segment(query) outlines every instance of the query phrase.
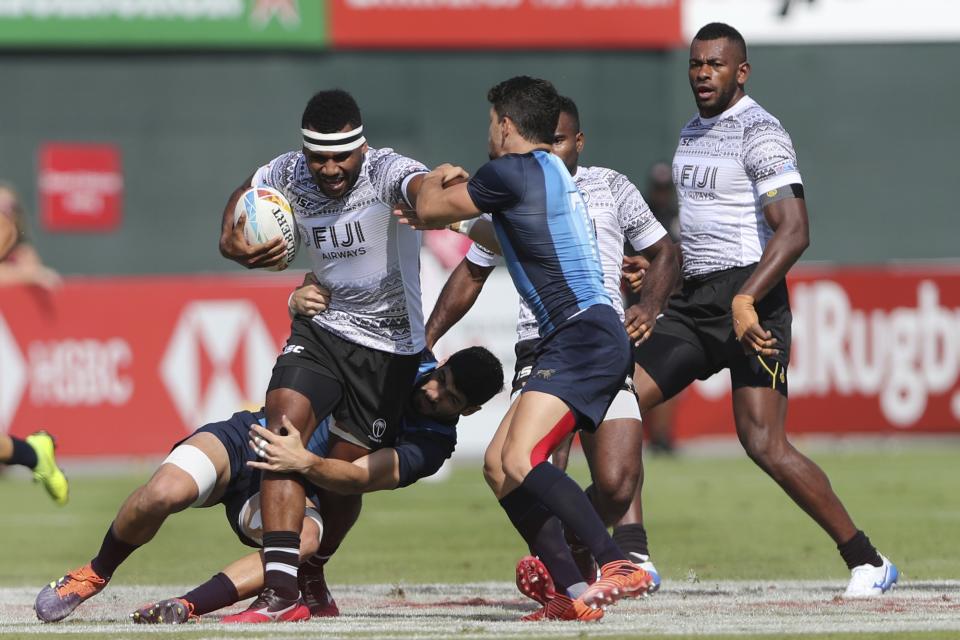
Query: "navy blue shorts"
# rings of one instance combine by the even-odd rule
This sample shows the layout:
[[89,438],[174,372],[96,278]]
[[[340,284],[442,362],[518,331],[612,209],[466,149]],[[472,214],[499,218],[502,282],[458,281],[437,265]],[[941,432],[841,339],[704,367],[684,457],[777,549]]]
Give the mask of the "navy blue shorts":
[[[220,441],[227,453],[230,466],[230,479],[223,495],[218,502],[225,506],[225,514],[232,529],[243,544],[257,548],[261,546],[244,534],[240,525],[240,515],[245,503],[260,491],[261,472],[246,465],[247,461],[254,460],[256,456],[248,444],[250,427],[254,424],[265,424],[263,412],[240,411],[234,414],[226,421],[210,423],[196,430],[191,436],[197,433],[210,433]],[[329,420],[322,420],[309,441],[307,448],[318,455],[325,456],[329,432]],[[307,495],[316,503],[317,489],[307,484]]]
[[633,363],[630,342],[619,316],[613,308],[605,304],[597,304],[567,320],[539,342],[536,353],[536,361],[522,392],[537,391],[550,394],[563,400],[576,414],[578,428],[593,432],[603,419],[612,401],[623,385],[625,377],[632,374]]

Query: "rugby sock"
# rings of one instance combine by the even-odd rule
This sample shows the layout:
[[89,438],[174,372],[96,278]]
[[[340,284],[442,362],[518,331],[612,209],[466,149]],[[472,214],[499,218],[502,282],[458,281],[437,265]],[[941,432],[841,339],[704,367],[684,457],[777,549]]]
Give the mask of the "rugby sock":
[[312,575],[322,574],[325,565],[331,556],[327,555],[314,554],[300,565],[300,571]]
[[857,566],[868,564],[878,567],[883,564],[879,554],[863,531],[858,530],[854,536],[848,541],[837,546],[843,559],[851,570]]
[[528,473],[521,486],[527,489],[534,495],[554,514],[559,518],[565,527],[573,532],[590,550],[594,557],[601,566],[610,562],[627,559],[625,555],[609,535],[605,526],[582,489],[568,476],[548,462],[541,462]]
[[265,588],[272,588],[278,596],[287,599],[295,599],[299,597],[298,576],[300,537],[298,532],[290,531],[263,532],[263,542],[265,577]]
[[112,529],[112,523],[104,538],[100,549],[96,557],[91,560],[91,567],[100,577],[109,580],[115,571],[140,545],[127,543],[117,538]]
[[35,468],[38,462],[36,451],[25,441],[15,437],[11,437],[13,449],[11,458],[5,463],[11,465],[20,465],[25,466],[31,469]]
[[561,523],[532,495],[521,486],[505,496],[500,502],[509,519],[527,544],[531,553],[539,558],[545,565],[558,589],[565,590],[582,579],[563,536]]
[[237,588],[229,578],[222,572],[215,575],[207,581],[180,597],[192,604],[194,608],[193,613],[197,615],[202,615],[236,603],[239,599]]
[[647,534],[642,524],[628,524],[624,525],[616,526],[613,531],[612,538],[624,552],[638,554],[649,558],[650,555],[648,545]]

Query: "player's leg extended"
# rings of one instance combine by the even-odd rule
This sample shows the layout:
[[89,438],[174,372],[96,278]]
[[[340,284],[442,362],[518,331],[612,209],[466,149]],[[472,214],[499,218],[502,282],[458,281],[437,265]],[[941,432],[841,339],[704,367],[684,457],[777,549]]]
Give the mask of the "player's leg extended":
[[740,387],[733,390],[734,414],[738,436],[749,457],[779,484],[790,497],[832,537],[853,576],[845,594],[849,597],[868,597],[885,592],[898,580],[898,569],[880,555],[864,533],[858,530],[820,467],[793,447],[786,436],[785,425],[788,401],[786,395],[771,387]]
[[642,473],[642,427],[639,419],[622,417],[606,420],[600,424],[595,433],[581,433],[581,440],[591,473],[592,487],[587,492],[596,510],[605,524],[612,526],[622,518],[630,505]]
[[0,464],[25,466],[33,471],[35,481],[42,483],[45,489],[55,503],[62,506],[68,501],[69,493],[68,481],[57,464],[55,457],[55,443],[53,437],[45,431],[40,430],[22,439],[0,433]]
[[66,617],[81,603],[103,589],[121,563],[139,547],[151,540],[168,516],[192,505],[201,506],[216,501],[229,481],[230,465],[224,445],[213,435],[208,433],[197,433],[175,448],[146,484],[138,488],[125,500],[105,535],[99,552],[90,562],[44,587],[37,596],[35,608],[38,618],[46,622],[58,621]]
[[519,395],[513,401],[500,423],[485,451],[483,463],[483,474],[485,480],[497,498],[500,501],[508,491],[505,491],[506,479],[502,462],[503,448],[516,408]]
[[[180,596],[146,604],[131,613],[131,620],[138,624],[177,624],[185,622],[192,618],[229,606],[259,593],[263,589],[264,575],[261,552],[253,552],[233,562],[202,584]],[[319,545],[321,530],[316,513],[311,514],[309,508],[301,532],[301,560],[305,559],[315,553]]]

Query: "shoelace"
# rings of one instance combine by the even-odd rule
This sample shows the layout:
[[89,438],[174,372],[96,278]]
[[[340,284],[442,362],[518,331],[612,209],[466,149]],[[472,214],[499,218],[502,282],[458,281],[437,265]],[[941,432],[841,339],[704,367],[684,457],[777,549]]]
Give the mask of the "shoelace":
[[58,595],[62,597],[71,593],[78,593],[82,582],[88,582],[97,586],[105,584],[106,580],[93,573],[85,573],[83,568],[69,573],[58,581],[56,589]]

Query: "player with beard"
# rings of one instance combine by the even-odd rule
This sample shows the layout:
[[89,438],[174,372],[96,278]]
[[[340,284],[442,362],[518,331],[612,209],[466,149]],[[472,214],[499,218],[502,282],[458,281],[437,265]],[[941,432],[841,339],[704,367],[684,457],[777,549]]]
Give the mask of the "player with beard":
[[[277,437],[261,426],[267,423],[263,412],[240,411],[225,421],[208,424],[176,445],[149,481],[125,500],[92,561],[44,587],[37,596],[35,610],[40,621],[53,622],[67,618],[82,602],[101,592],[126,558],[153,538],[169,515],[189,508],[222,504],[231,527],[243,544],[259,548],[263,539],[258,522],[261,471],[299,472],[309,484],[309,504],[305,514],[300,555],[314,565],[314,571],[304,571],[300,577],[303,599],[295,610],[299,620],[315,615],[337,615],[336,605],[327,591],[318,554],[321,533],[326,546],[336,548],[343,539],[328,540],[340,532],[325,525],[341,515],[330,507],[317,488],[339,494],[356,494],[403,487],[433,474],[454,451],[458,416],[471,414],[502,388],[503,375],[500,362],[481,346],[458,351],[439,367],[433,358],[424,358],[416,387],[407,397],[400,436],[394,447],[384,448],[351,462],[325,458],[330,443],[329,420],[322,421],[304,448],[291,422],[284,420],[291,434]],[[202,585],[179,597],[145,605],[131,615],[137,623],[176,623],[227,606],[257,593],[263,586],[263,566],[258,552],[234,563]],[[270,440],[250,446],[251,429],[259,429],[256,438]],[[224,621],[249,622],[249,611]]]
[[803,187],[791,139],[780,123],[744,92],[751,70],[743,37],[729,25],[711,22],[699,31],[691,43],[688,76],[699,113],[683,127],[672,167],[679,197],[683,284],[649,338],[636,349],[636,385],[642,413],[679,392],[697,379],[705,379],[723,369],[729,369],[733,390],[733,413],[737,434],[749,457],[831,536],[852,573],[844,597],[870,597],[882,594],[897,582],[898,571],[854,524],[823,471],[790,444],[785,431],[788,386],[787,371],[791,342],[791,318],[785,276],[809,244],[808,219]]
[[[613,300],[620,300],[621,267],[625,240],[648,261],[644,295],[638,304],[627,309],[624,320],[630,337],[641,342],[648,336],[678,276],[678,250],[649,209],[637,188],[623,174],[601,167],[580,167],[578,162],[586,140],[581,128],[578,109],[572,99],[563,97],[552,151],[563,160],[584,200],[598,244],[605,287]],[[624,515],[633,498],[641,469],[642,428],[632,379],[628,376],[595,433],[580,433],[594,484],[585,491],[606,525],[612,526]],[[427,343],[430,348],[472,307],[496,263],[496,255],[476,242],[448,280],[427,323]],[[514,403],[533,370],[539,339],[537,321],[528,304],[521,300],[513,391]],[[614,530],[613,540],[652,576],[651,592],[659,586],[660,578],[650,558],[645,528],[633,524]],[[545,605],[555,591],[546,570],[534,555],[520,561],[517,570],[519,588],[535,600]],[[499,499],[503,497],[504,474],[496,447],[491,447],[485,460],[485,478]],[[596,574],[591,556],[578,546],[574,553],[584,574]],[[580,575],[554,575],[555,586],[565,591],[571,581],[580,582]]]
[[[265,408],[268,430],[283,434],[282,418],[285,414],[306,440],[322,415],[334,414],[329,456],[350,461],[393,443],[397,433],[403,401],[415,378],[424,341],[419,278],[420,233],[397,224],[391,213],[395,203],[415,205],[427,167],[390,150],[368,148],[359,107],[349,94],[339,89],[319,92],[308,102],[301,121],[302,149],[283,154],[259,169],[232,194],[224,211],[220,248],[224,255],[250,268],[278,265],[285,249],[282,239],[250,247],[243,239],[243,219],[234,226],[233,211],[239,196],[250,186],[268,186],[281,192],[290,203],[303,242],[311,258],[314,277],[333,295],[328,310],[311,318],[295,316],[289,340],[279,356],[266,395]],[[266,587],[249,610],[282,621],[297,608],[298,529],[303,516],[304,494],[302,484],[288,475],[266,471],[262,483]],[[358,498],[333,495],[324,498],[332,507],[347,512],[358,510]]]
[[550,82],[522,76],[507,80],[490,89],[490,160],[466,183],[443,186],[466,172],[450,165],[441,165],[424,179],[415,213],[425,225],[447,224],[468,220],[489,212],[514,284],[537,318],[540,339],[534,366],[518,400],[498,429],[486,457],[498,457],[504,475],[498,498],[511,521],[531,548],[541,549],[546,564],[578,570],[562,537],[561,524],[579,537],[602,566],[602,576],[592,585],[576,580],[547,604],[540,618],[595,620],[603,615],[599,606],[644,593],[652,581],[645,570],[628,561],[578,485],[546,460],[550,453],[575,428],[595,430],[632,369],[629,339],[603,283],[603,273],[593,231],[581,197],[562,161],[551,151],[560,110],[560,99]]

